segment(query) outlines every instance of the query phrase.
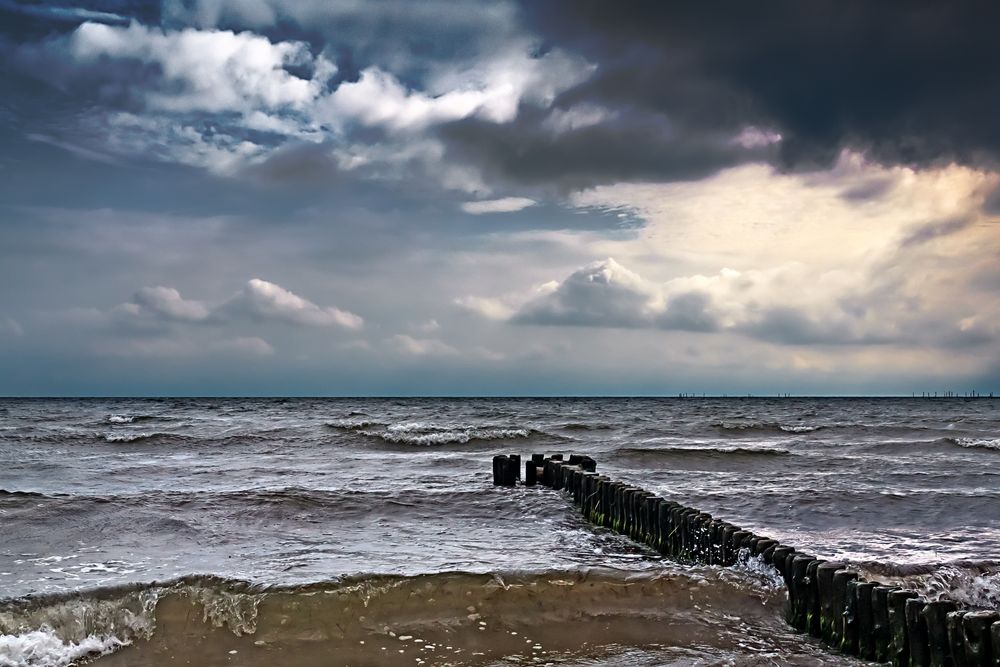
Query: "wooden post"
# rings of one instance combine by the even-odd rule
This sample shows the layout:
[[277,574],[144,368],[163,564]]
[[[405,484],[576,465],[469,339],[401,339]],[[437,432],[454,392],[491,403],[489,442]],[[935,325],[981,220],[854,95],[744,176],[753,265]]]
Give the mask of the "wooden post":
[[534,460],[529,460],[525,462],[524,486],[535,486],[537,483],[537,468]]
[[917,597],[917,592],[899,589],[889,591],[887,599],[889,622],[892,637],[889,652],[889,661],[896,667],[908,667],[910,663],[909,643],[905,613],[906,600]]
[[821,612],[818,570],[819,572],[819,566],[826,562],[818,559],[812,561],[807,568],[806,580],[807,584],[806,589],[806,608],[807,632],[814,637],[820,638],[821,634]]
[[953,662],[947,629],[947,614],[957,610],[957,604],[949,600],[939,600],[929,602],[925,605],[922,613],[927,631],[929,655],[929,666],[934,667],[951,667]]
[[1000,615],[995,611],[980,610],[966,613],[963,620],[966,659],[968,664],[977,667],[994,666],[999,656],[992,656],[991,627],[1000,619]]
[[770,565],[776,569],[782,577],[787,582],[786,574],[787,570],[786,567],[788,555],[795,552],[795,548],[779,544],[772,550],[770,558]]
[[910,666],[915,667],[930,667],[930,653],[927,627],[922,613],[927,602],[919,597],[907,599],[904,610],[906,621],[910,658]]
[[846,569],[840,569],[834,573],[832,584],[832,595],[831,608],[833,612],[832,623],[832,640],[831,645],[850,655],[856,655],[857,651],[855,630],[852,601],[848,591],[848,584],[858,578],[857,573]]
[[889,623],[888,594],[892,587],[879,585],[872,590],[872,600],[874,631],[874,660],[878,662],[888,662],[892,635],[891,628]]
[[815,558],[804,554],[797,554],[792,557],[790,570],[789,605],[787,620],[792,627],[801,632],[808,632],[807,613],[807,602],[809,597],[807,589],[810,583],[807,574],[809,565],[817,562]]
[[946,613],[946,626],[949,648],[952,656],[953,662],[957,667],[968,667],[966,656],[965,637],[963,620],[966,613],[965,611],[958,610]]
[[849,584],[849,591],[853,599],[853,603],[855,634],[857,638],[857,655],[866,660],[875,660],[875,645],[873,597],[873,592],[877,584],[873,582],[856,581]]
[[843,569],[844,564],[839,562],[824,562],[817,567],[817,579],[820,614],[820,638],[830,645],[834,645],[835,627],[839,617],[843,613],[843,608],[838,610],[834,608],[834,599],[833,582],[834,574],[839,570]]
[[752,532],[745,530],[739,530],[734,532],[726,548],[728,553],[728,560],[734,565],[739,562],[740,552],[745,541],[753,536]]
[[991,646],[993,658],[995,663],[1000,663],[1000,621],[996,621],[991,627]]

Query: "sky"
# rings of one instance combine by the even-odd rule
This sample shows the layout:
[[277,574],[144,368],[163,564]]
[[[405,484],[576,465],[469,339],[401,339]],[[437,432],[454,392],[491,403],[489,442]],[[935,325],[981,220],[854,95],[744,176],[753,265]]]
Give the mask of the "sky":
[[989,2],[814,0],[669,2],[406,0],[0,0],[0,395],[455,395],[898,394],[1000,390],[1000,75],[994,43],[1000,5]]

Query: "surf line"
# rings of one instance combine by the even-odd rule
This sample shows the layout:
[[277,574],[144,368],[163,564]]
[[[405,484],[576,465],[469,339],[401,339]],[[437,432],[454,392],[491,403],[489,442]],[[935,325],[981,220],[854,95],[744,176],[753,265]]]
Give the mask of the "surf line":
[[730,567],[754,557],[777,570],[783,577],[787,591],[786,621],[798,632],[808,634],[844,654],[901,667],[994,667],[1000,664],[1000,613],[994,610],[963,609],[955,600],[925,600],[915,591],[865,580],[845,563],[818,558],[705,513],[596,473],[596,461],[589,456],[532,454],[525,462],[522,480],[520,454],[498,455],[493,457],[493,484],[499,486],[547,487],[560,492],[572,500],[590,522],[629,537],[676,561]]

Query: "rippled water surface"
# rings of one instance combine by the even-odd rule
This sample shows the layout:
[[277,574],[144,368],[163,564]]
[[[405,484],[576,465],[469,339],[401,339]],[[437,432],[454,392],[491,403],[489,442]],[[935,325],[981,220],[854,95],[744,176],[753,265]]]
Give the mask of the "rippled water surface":
[[[780,639],[780,596],[765,575],[737,571],[721,582],[711,568],[693,569],[667,563],[637,545],[586,524],[556,492],[492,487],[490,460],[494,453],[574,452],[594,456],[599,470],[824,557],[840,557],[887,577],[917,576],[923,586],[956,589],[974,603],[996,603],[994,560],[1000,555],[1000,413],[994,400],[802,399],[159,399],[155,400],[9,400],[0,402],[0,596],[18,603],[0,615],[0,664],[66,664],[67,656],[87,654],[80,642],[101,640],[96,652],[148,635],[165,642],[168,612],[160,612],[160,632],[135,627],[152,612],[136,608],[126,620],[119,611],[140,602],[112,602],[106,624],[69,631],[47,616],[74,591],[95,619],[94,602],[112,586],[130,586],[161,601],[192,598],[190,590],[151,585],[208,576],[213,596],[245,595],[245,585],[304,594],[298,587],[395,575],[410,585],[421,577],[463,572],[491,577],[544,576],[550,581],[594,571],[617,573],[616,578],[674,576],[695,587],[737,586],[751,598],[743,612],[706,604],[692,622],[716,629],[699,639],[659,636],[639,621],[649,613],[607,613],[606,641],[577,652],[561,644],[544,658],[572,664],[841,664],[795,636]],[[486,664],[513,656],[498,639],[486,643],[470,612],[458,615],[484,643],[481,652],[406,654],[407,664]],[[390,664],[371,636],[359,639],[345,664]],[[274,654],[252,658],[246,641],[230,649],[243,664],[267,664]],[[554,607],[534,621],[555,628],[570,618]],[[51,642],[51,654],[23,652]],[[737,637],[725,641],[721,627],[733,627]],[[389,623],[368,630],[382,638]],[[62,610],[61,621],[85,612]],[[481,591],[484,583],[469,581],[469,591]],[[128,649],[103,660],[126,659]]]

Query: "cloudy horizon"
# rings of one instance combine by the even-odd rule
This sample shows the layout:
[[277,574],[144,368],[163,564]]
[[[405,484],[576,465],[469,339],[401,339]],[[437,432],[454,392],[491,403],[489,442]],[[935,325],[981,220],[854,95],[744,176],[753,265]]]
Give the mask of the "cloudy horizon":
[[0,143],[0,395],[471,395],[882,394],[1000,392],[1000,127],[990,114],[1000,96],[991,31],[1000,8],[981,3],[886,2],[742,3],[463,2],[216,0],[90,0],[61,4],[0,0]]

